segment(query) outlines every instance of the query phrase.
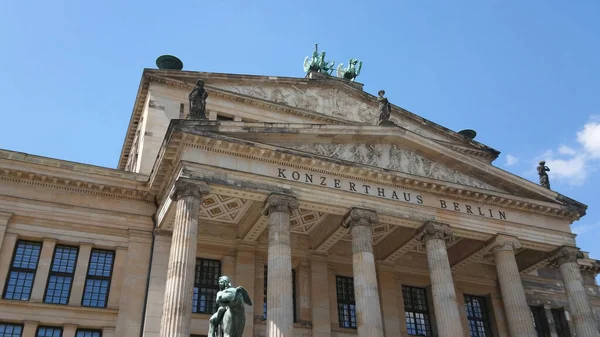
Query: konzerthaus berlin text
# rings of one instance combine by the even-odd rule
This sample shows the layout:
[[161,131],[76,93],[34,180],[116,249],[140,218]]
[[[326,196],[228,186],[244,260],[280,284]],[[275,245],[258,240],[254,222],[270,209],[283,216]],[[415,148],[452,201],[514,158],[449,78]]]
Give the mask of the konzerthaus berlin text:
[[599,263],[578,249],[570,225],[585,214],[586,205],[491,165],[500,152],[474,140],[473,131],[455,132],[387,102],[384,96],[365,93],[360,83],[312,71],[304,78],[236,75],[165,69],[147,69],[143,72],[117,170],[4,150],[0,150],[0,337],[182,337],[207,335],[211,315],[219,308],[215,301],[220,275],[228,275],[233,286],[244,286],[253,306],[245,306],[245,337],[346,337],[350,336],[529,337],[599,336],[600,294],[595,281]]

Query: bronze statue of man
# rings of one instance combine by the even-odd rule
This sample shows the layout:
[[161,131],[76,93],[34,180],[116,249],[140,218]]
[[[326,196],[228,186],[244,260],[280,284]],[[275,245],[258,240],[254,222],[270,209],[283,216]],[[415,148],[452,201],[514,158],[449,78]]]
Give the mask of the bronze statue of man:
[[540,161],[538,166],[537,169],[539,176],[539,181],[541,186],[550,189],[549,177],[547,173],[547,171],[551,171],[550,170],[547,166],[545,166],[546,161]]
[[208,94],[204,88],[205,82],[201,79],[199,79],[196,85],[190,93],[188,97],[189,97],[189,110],[190,112],[186,119],[207,119],[206,114],[206,101]]
[[245,325],[245,308],[244,304],[253,305],[247,292],[243,287],[239,286],[235,288],[231,285],[227,276],[221,276],[218,281],[220,290],[217,294],[216,302],[219,307],[217,311],[210,319],[209,324],[208,337],[242,337],[243,332]]
[[379,90],[378,95],[378,102],[380,114],[379,119],[379,124],[388,124],[391,113],[391,105],[388,100],[388,99],[384,97],[385,93],[385,91],[383,90]]

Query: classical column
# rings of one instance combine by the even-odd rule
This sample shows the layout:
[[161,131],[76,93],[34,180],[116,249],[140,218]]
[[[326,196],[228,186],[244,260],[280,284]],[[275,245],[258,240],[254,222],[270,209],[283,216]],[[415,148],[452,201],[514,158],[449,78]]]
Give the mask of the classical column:
[[577,337],[596,337],[600,336],[594,316],[586,293],[580,268],[577,260],[584,257],[577,247],[562,246],[553,256],[553,260],[559,265],[565,288],[569,305],[570,312]]
[[511,337],[537,337],[530,307],[528,305],[515,256],[515,250],[521,247],[519,241],[514,237],[502,235],[497,235],[488,247],[493,251],[503,301]]
[[353,259],[354,293],[355,297],[358,335],[360,337],[383,336],[383,328],[377,281],[375,262],[373,250],[372,226],[378,222],[378,218],[375,212],[363,209],[353,208],[343,219],[342,226],[351,229]]
[[269,217],[268,232],[268,268],[267,277],[269,285],[267,289],[267,337],[291,337],[293,330],[293,303],[291,253],[290,240],[290,213],[299,206],[295,197],[281,194],[270,194],[263,207],[263,213]]
[[195,182],[188,180],[176,180],[171,199],[176,202],[176,211],[168,267],[160,334],[161,337],[190,337],[190,331],[193,297],[194,272],[196,256],[199,209],[202,197],[210,191],[209,186],[202,182]]
[[449,263],[446,247],[446,240],[450,239],[452,235],[452,231],[448,225],[431,221],[421,227],[419,231],[423,242],[425,242],[430,276],[433,301],[438,333],[438,337],[450,337],[463,336],[463,333],[454,284]]

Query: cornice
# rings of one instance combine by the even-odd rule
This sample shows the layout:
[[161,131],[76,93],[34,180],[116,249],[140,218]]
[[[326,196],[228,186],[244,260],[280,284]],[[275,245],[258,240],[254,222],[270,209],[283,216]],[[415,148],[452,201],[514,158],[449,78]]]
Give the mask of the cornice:
[[[443,197],[451,197],[458,200],[471,201],[520,211],[536,213],[566,219],[573,221],[579,218],[579,213],[564,206],[488,190],[484,190],[406,174],[399,172],[392,172],[377,168],[360,165],[346,165],[342,163],[329,161],[299,153],[281,152],[275,147],[257,143],[251,144],[247,142],[241,143],[221,137],[218,139],[185,133],[177,131],[172,138],[177,138],[177,146],[164,152],[170,154],[169,160],[171,167],[176,154],[181,152],[181,148],[188,147],[254,160],[283,165],[294,168],[338,176],[345,178],[402,188],[419,192],[424,192]],[[153,172],[151,183],[158,186],[159,179],[152,179],[153,177],[166,176],[168,172]],[[152,186],[151,193],[155,192],[160,188]]]
[[125,187],[117,182],[113,184],[105,184],[89,180],[81,177],[75,178],[66,178],[62,175],[56,175],[39,173],[24,169],[9,169],[0,167],[0,181],[6,181],[66,191],[85,194],[138,201],[147,202],[154,202],[148,199],[148,192],[144,190],[144,184],[140,182],[139,188]]

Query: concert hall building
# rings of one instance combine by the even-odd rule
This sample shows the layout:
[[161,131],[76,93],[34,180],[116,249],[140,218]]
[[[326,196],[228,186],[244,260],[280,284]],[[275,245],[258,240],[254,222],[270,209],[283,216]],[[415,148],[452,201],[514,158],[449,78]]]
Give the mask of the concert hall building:
[[[599,263],[578,249],[570,225],[586,214],[586,205],[494,166],[500,152],[475,140],[473,131],[455,132],[392,104],[388,123],[381,123],[378,97],[364,91],[361,83],[313,72],[302,78],[226,74],[167,69],[144,69],[116,170],[0,149],[0,337],[182,337],[207,335],[210,317],[216,310],[217,277],[228,275],[234,287],[244,286],[253,303],[246,307],[245,337],[364,337],[427,336],[450,337],[599,337],[600,295],[595,279]],[[207,119],[188,119],[190,94],[200,78],[205,82]]]

